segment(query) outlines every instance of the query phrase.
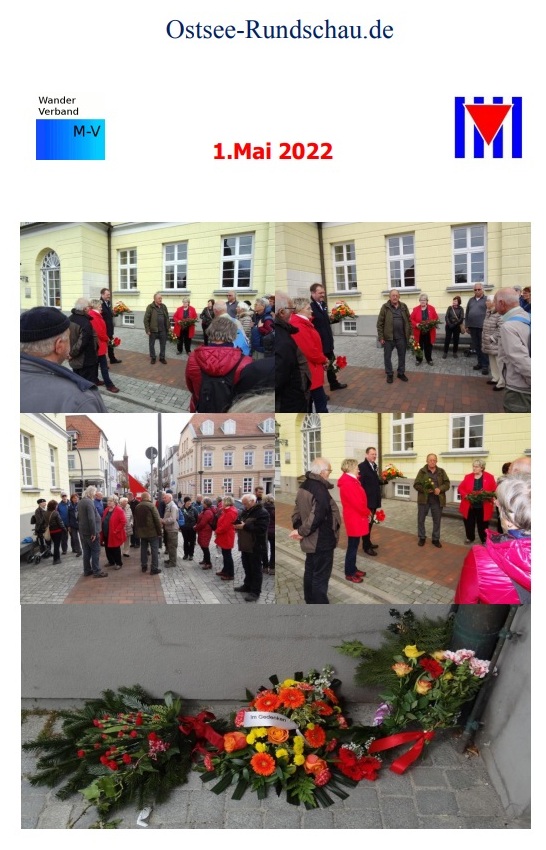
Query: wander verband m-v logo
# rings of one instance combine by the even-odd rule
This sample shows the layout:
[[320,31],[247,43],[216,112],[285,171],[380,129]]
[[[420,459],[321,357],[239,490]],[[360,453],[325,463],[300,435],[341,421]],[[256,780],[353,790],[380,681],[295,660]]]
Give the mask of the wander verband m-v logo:
[[518,159],[522,158],[522,97],[513,97],[505,102],[502,97],[493,97],[490,103],[486,103],[484,97],[475,97],[471,100],[463,97],[455,97],[455,158],[472,157],[476,159],[491,158],[509,158]]

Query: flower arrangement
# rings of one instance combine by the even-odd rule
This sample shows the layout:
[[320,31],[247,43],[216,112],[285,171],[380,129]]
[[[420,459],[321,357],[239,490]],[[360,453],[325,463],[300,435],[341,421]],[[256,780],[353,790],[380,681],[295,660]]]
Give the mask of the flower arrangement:
[[429,495],[433,493],[436,488],[436,486],[432,478],[428,477],[423,480],[423,487],[425,495]]
[[433,329],[437,328],[440,324],[440,320],[434,320],[430,319],[425,321],[420,322],[415,326],[419,329],[421,333],[429,333]]
[[378,524],[383,523],[386,517],[385,512],[381,509],[377,509],[375,512],[373,522]]
[[132,312],[130,308],[121,301],[118,301],[112,309],[112,313],[116,316],[126,312]]
[[381,477],[383,481],[388,482],[397,478],[405,478],[404,474],[393,464],[388,464],[386,468],[381,472]]
[[368,756],[366,744],[348,743],[348,724],[335,691],[340,682],[333,678],[333,670],[326,666],[320,673],[313,669],[305,677],[300,672],[282,682],[275,676],[270,677],[271,689],[261,688],[254,697],[249,691],[249,705],[235,714],[232,729],[224,735],[224,750],[220,752],[207,752],[204,757],[202,778],[204,782],[218,780],[211,790],[218,794],[234,785],[232,799],[240,799],[249,787],[260,799],[264,799],[272,786],[278,795],[285,791],[287,802],[297,805],[302,804],[309,809],[334,803],[330,793],[344,800],[349,795],[341,786],[352,787],[363,778],[374,780],[381,763],[380,759]]
[[197,323],[197,318],[182,318],[184,319],[180,319],[176,320],[176,323],[181,326],[182,329],[188,328]]
[[344,369],[347,365],[347,359],[344,355],[338,355],[329,365],[329,369],[330,367],[336,376],[340,370]]
[[423,351],[419,344],[415,339],[416,338],[411,337],[409,341],[409,345],[412,351],[415,356],[417,362],[419,363],[423,361]]
[[39,738],[23,745],[23,749],[41,752],[37,764],[37,773],[30,777],[31,784],[53,786],[64,781],[56,796],[63,800],[79,791],[88,803],[80,817],[92,806],[96,807],[99,817],[96,828],[115,828],[118,822],[105,820],[112,811],[131,801],[136,801],[140,808],[144,805],[165,800],[173,788],[186,782],[192,761],[192,750],[200,741],[211,742],[221,746],[222,738],[210,725],[213,715],[204,713],[197,717],[182,717],[182,701],[170,692],[165,695],[163,703],[159,703],[139,686],[120,688],[118,692],[105,691],[100,699],[86,702],[83,708],[67,710],[59,713],[62,720],[62,734]]
[[174,332],[174,331],[171,325],[168,330],[167,338],[169,342],[177,343],[178,339]]
[[494,502],[496,495],[496,491],[490,491],[483,490],[479,491],[473,491],[466,495],[466,499],[470,502],[472,506],[478,507],[486,502]]
[[109,344],[114,347],[117,347],[121,345],[121,339],[118,337],[113,337],[109,339]]
[[347,318],[354,318],[356,315],[354,311],[342,300],[336,302],[330,313],[329,319],[331,324],[338,323]]

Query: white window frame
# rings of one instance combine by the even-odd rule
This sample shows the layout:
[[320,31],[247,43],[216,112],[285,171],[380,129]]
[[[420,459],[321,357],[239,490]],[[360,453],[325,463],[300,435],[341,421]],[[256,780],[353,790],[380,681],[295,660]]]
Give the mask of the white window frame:
[[341,324],[341,334],[353,335],[357,335],[357,322],[356,318],[352,319],[342,319]]
[[203,485],[202,495],[207,496],[211,496],[213,493],[213,478],[203,478]]
[[[396,454],[401,454],[413,451],[415,438],[414,424],[414,418],[413,414],[397,413],[391,414],[391,453]],[[395,443],[397,442],[396,431],[399,427],[400,431],[400,447],[395,449]]]
[[76,460],[74,455],[70,454],[69,453],[67,457],[68,469],[70,471],[75,471],[76,469]]
[[50,471],[51,485],[52,488],[58,488],[57,477],[57,448],[49,444]]
[[[417,283],[415,257],[415,233],[406,233],[404,234],[393,234],[386,237],[387,263],[387,276],[389,289],[412,289],[416,287]],[[405,285],[405,275],[406,271],[405,264],[411,261],[413,269],[413,282]],[[412,252],[404,252],[404,240],[412,239]],[[391,241],[398,240],[398,254],[391,254]],[[397,275],[394,271],[394,266],[398,266]],[[399,279],[399,283],[395,282]]]
[[[120,291],[132,291],[138,289],[138,260],[137,247],[132,248],[118,249],[118,283]],[[134,252],[134,261],[131,253]]]
[[271,417],[261,422],[258,426],[263,433],[275,433],[275,419]]
[[253,494],[253,477],[243,477],[243,494]]
[[255,454],[254,450],[244,450],[244,469],[254,468],[254,460]]
[[[222,289],[246,291],[252,288],[253,271],[254,261],[255,237],[255,233],[244,233],[242,234],[230,234],[222,237],[221,244],[221,276],[220,285]],[[241,253],[241,240],[246,240],[251,239],[250,252]],[[225,255],[228,240],[235,240],[234,251],[233,255]],[[233,263],[233,279],[226,278],[226,268],[229,263]],[[242,277],[241,272],[242,265],[249,263],[248,279]]]
[[203,450],[202,461],[203,459],[203,469],[213,469],[213,452],[210,450]]
[[[480,451],[484,449],[485,435],[485,418],[484,414],[451,414],[450,419],[450,451],[458,451],[466,453],[474,451]],[[459,419],[464,419],[464,434],[463,438],[464,446],[454,446],[454,431],[456,424]],[[481,445],[470,445],[471,437],[470,430],[472,426],[481,425]]]
[[224,451],[224,468],[227,468],[232,469],[234,465],[234,452],[232,451]]
[[[175,291],[182,291],[187,289],[188,245],[187,241],[171,242],[163,245],[163,286],[164,290]],[[167,250],[172,248],[174,254],[173,259],[167,259]],[[173,277],[172,284],[169,284],[167,278],[168,273],[172,273]],[[178,283],[180,274],[182,277],[182,282]]]
[[134,327],[135,323],[135,316],[132,314],[123,313],[125,314],[122,314],[122,325],[125,326],[129,326]]
[[233,492],[233,478],[229,477],[225,477],[223,480],[223,491],[224,495],[231,495]]
[[[487,279],[487,228],[485,224],[473,224],[471,225],[464,225],[452,226],[451,238],[452,242],[452,277],[453,285],[466,289],[473,287],[475,283],[480,283],[484,284]],[[456,257],[461,258],[465,255],[466,277],[465,281],[457,280],[456,268],[457,264]],[[473,272],[472,267],[473,258],[480,254],[483,254],[483,272],[481,275]],[[466,244],[464,248],[455,248],[455,235],[457,231],[465,231],[466,239]],[[472,246],[472,230],[483,229],[483,244]]]
[[[355,244],[353,240],[348,242],[338,243],[332,245],[332,257],[335,287],[335,293],[346,293],[356,291],[358,287]],[[341,259],[335,256],[341,249]]]
[[301,429],[303,446],[304,469],[308,470],[311,464],[317,457],[321,457],[322,450],[321,445],[322,441],[321,436],[321,421],[320,414],[314,413],[306,414]]
[[275,454],[274,449],[264,449],[264,466],[269,467],[274,467],[274,456]]
[[222,428],[224,434],[228,435],[232,435],[236,433],[236,424],[235,420],[229,419],[224,422]]
[[406,483],[399,483],[395,481],[394,488],[394,498],[405,499],[410,500],[411,496],[411,485]]
[[22,487],[34,487],[34,476],[32,452],[32,438],[30,435],[20,432],[20,449]]
[[44,306],[61,308],[61,266],[59,257],[55,251],[50,251],[44,256],[41,266],[41,270],[43,293],[43,302]]
[[211,420],[207,420],[202,423],[201,428],[201,433],[205,436],[212,436],[214,433],[214,422]]

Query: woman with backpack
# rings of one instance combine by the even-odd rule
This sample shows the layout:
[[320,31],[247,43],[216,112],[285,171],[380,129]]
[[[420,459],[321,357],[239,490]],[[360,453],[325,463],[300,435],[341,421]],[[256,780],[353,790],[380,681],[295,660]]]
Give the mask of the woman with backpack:
[[203,552],[203,560],[199,563],[203,570],[208,570],[212,568],[210,552],[209,547],[212,535],[213,527],[212,523],[215,515],[212,506],[212,500],[209,498],[204,498],[203,501],[204,508],[197,520],[195,527],[195,531],[197,535],[197,542]]
[[232,552],[235,542],[235,531],[234,524],[238,518],[238,513],[237,509],[234,505],[232,497],[228,496],[223,498],[222,509],[218,515],[215,533],[215,543],[222,550],[223,564],[222,569],[215,574],[225,581],[232,581],[234,577],[234,565]]
[[47,507],[45,519],[47,523],[45,536],[46,540],[49,532],[51,542],[53,546],[53,565],[61,563],[60,552],[61,542],[65,526],[57,509],[58,502],[54,500],[50,500],[47,504]]

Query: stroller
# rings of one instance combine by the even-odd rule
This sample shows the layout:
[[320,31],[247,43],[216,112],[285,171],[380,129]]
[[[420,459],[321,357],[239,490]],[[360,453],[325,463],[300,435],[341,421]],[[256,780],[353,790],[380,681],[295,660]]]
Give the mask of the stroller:
[[21,554],[26,556],[27,563],[36,565],[40,563],[41,560],[51,557],[52,555],[50,543],[44,540],[44,547],[43,552],[40,547],[40,541],[35,533],[31,544],[27,544],[27,547],[31,547],[25,552],[22,548],[26,545],[22,542],[21,546]]

